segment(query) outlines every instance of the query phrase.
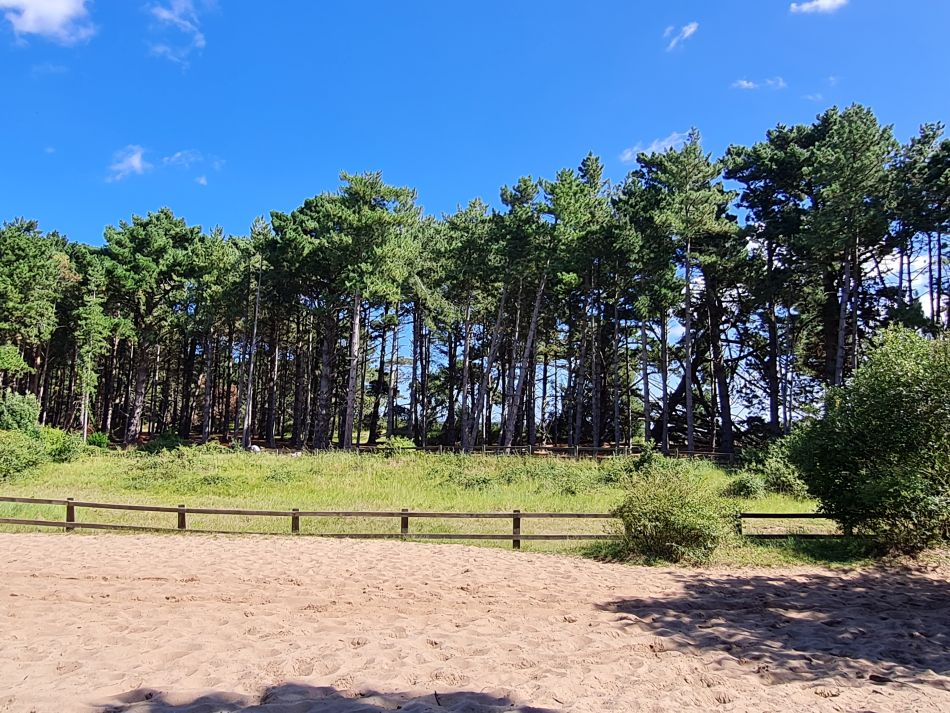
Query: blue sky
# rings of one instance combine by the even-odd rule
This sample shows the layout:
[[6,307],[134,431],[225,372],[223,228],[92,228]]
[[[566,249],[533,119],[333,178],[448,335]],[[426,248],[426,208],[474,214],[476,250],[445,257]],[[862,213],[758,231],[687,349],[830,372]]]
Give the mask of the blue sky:
[[832,104],[866,103],[905,140],[922,121],[950,120],[950,57],[945,49],[950,3],[942,0],[688,0],[660,2],[367,2],[358,3],[153,0],[0,0],[0,219],[27,216],[80,242],[101,243],[103,226],[165,205],[205,229],[219,223],[228,233],[245,234],[255,216],[293,208],[310,195],[337,187],[339,171],[382,170],[388,182],[416,187],[426,212],[437,214],[477,196],[496,205],[499,187],[524,175],[551,177],[561,167],[576,166],[589,149],[603,157],[609,178],[622,179],[633,151],[672,142],[694,125],[702,131],[706,148],[719,155],[728,144],[758,141],[774,124],[806,122]]

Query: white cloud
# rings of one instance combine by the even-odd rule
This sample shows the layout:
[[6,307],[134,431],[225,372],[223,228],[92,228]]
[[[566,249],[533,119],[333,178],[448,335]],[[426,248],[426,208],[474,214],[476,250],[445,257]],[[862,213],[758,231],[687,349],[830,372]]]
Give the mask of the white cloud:
[[788,86],[783,77],[777,76],[759,82],[743,79],[736,80],[731,86],[734,88],[744,90],[755,90],[761,88],[765,88],[777,90],[784,89]]
[[832,76],[827,77],[827,82],[829,86],[834,87],[838,84],[839,80],[839,77],[835,75],[830,75]]
[[151,54],[165,58],[178,64],[187,65],[188,57],[193,51],[203,49],[206,45],[206,39],[200,27],[199,17],[192,0],[171,0],[166,4],[156,4],[148,6],[148,11],[157,22],[160,29],[169,33],[168,41],[150,43]]
[[625,149],[620,156],[620,160],[625,163],[630,163],[636,160],[638,153],[644,153],[648,154],[657,153],[661,153],[672,148],[682,145],[689,135],[689,132],[677,132],[675,131],[666,137],[653,140],[650,144],[645,146],[638,142],[635,146]]
[[92,37],[97,30],[90,20],[86,0],[0,0],[0,10],[5,10],[4,17],[11,24],[16,35],[38,35],[66,45],[76,44]]
[[792,2],[789,10],[793,13],[831,13],[843,7],[847,4],[848,0],[809,0],[811,1],[800,3]]
[[824,97],[821,93],[814,93],[805,95],[803,97],[807,100],[817,102],[823,101]]
[[[666,49],[667,51],[671,51],[677,46],[695,34],[699,27],[699,23],[694,21],[683,26],[680,30],[670,41]],[[671,28],[667,28],[667,32],[664,33],[664,38],[668,37],[672,31]]]
[[138,145],[129,145],[115,153],[112,164],[108,167],[111,173],[107,180],[108,182],[119,181],[131,175],[141,175],[153,167],[144,158],[145,149]]
[[192,149],[178,151],[169,156],[163,157],[162,161],[163,165],[179,167],[186,169],[197,163],[201,163],[204,159],[203,155],[199,151]]
[[663,38],[669,38],[675,29],[675,26],[671,25],[666,27],[663,34]]
[[208,182],[206,176],[202,175],[200,176],[199,176],[195,179],[196,183],[197,183],[202,186],[207,186]]

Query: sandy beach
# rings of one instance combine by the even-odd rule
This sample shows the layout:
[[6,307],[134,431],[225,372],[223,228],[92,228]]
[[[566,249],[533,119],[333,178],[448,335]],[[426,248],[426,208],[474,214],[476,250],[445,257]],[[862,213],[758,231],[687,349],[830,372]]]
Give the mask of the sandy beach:
[[842,572],[819,569],[710,570],[642,568],[557,556],[459,546],[278,537],[252,537],[0,534],[0,712],[214,713],[240,710],[273,713],[403,711],[792,711],[950,711],[950,589],[946,570],[861,570]]

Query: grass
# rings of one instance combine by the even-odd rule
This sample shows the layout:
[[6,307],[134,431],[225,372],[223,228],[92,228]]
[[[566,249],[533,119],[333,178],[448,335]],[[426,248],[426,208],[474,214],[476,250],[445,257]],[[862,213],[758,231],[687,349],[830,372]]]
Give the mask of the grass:
[[[255,454],[200,447],[183,448],[154,455],[130,452],[102,451],[69,463],[47,463],[1,484],[0,495],[55,498],[120,503],[279,510],[419,510],[492,512],[513,510],[555,512],[608,512],[621,502],[624,491],[616,476],[616,462],[515,456],[412,454],[391,456],[324,453],[299,457],[269,453]],[[861,554],[833,545],[793,539],[761,542],[735,538],[717,553],[714,564],[756,565],[857,562]],[[289,518],[188,514],[189,528],[288,534]],[[399,523],[395,518],[302,518],[301,534],[398,532]],[[418,519],[409,521],[412,533],[509,533],[509,520]],[[82,521],[175,527],[176,514],[79,509],[76,516]],[[614,520],[522,520],[523,534],[614,532]],[[757,499],[737,501],[740,510],[765,512],[812,512],[815,503],[772,494]],[[523,549],[610,557],[610,543],[524,542]],[[0,503],[3,517],[63,520],[63,507]],[[693,461],[691,467],[707,488],[722,491],[731,475],[710,462]],[[801,524],[828,529],[822,521],[771,520],[760,531],[792,531]],[[28,526],[0,526],[5,531],[37,530]],[[483,545],[510,548],[510,542],[481,541]]]

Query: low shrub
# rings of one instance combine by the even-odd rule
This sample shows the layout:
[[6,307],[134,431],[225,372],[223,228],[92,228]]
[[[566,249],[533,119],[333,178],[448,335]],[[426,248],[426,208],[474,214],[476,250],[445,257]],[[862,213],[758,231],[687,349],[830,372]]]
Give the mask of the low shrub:
[[391,457],[415,452],[416,446],[413,440],[399,436],[394,436],[389,438],[380,446],[379,451],[386,456]]
[[757,498],[763,496],[766,492],[767,488],[765,479],[760,475],[754,472],[747,471],[743,471],[733,478],[725,487],[722,494],[727,497],[734,498]]
[[162,451],[172,451],[180,448],[186,443],[174,431],[166,431],[150,439],[145,445],[141,446],[139,450],[152,454],[158,453]]
[[40,440],[48,458],[54,462],[61,463],[70,462],[80,456],[84,450],[84,445],[80,436],[60,429],[44,426],[39,429]]
[[728,535],[727,517],[729,508],[725,501],[710,492],[677,461],[650,455],[639,469],[637,475],[631,482],[624,500],[614,513],[623,522],[622,549],[628,556],[636,556],[648,561],[688,562],[699,563],[707,561],[715,549]]
[[742,460],[745,466],[745,471],[757,474],[764,480],[765,490],[771,493],[787,495],[799,499],[806,499],[809,495],[807,486],[802,478],[799,469],[789,460],[789,447],[791,442],[787,437],[772,442],[762,449],[749,449],[743,452]]
[[0,431],[0,481],[12,478],[44,462],[48,458],[41,442],[36,438],[24,432],[15,430]]
[[31,394],[23,395],[8,390],[0,396],[0,430],[8,430],[24,432],[35,436],[37,434],[40,405],[36,398]]
[[87,436],[87,445],[91,447],[106,449],[109,445],[109,438],[107,434],[102,432],[93,432]]

